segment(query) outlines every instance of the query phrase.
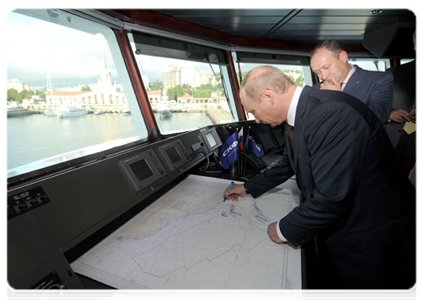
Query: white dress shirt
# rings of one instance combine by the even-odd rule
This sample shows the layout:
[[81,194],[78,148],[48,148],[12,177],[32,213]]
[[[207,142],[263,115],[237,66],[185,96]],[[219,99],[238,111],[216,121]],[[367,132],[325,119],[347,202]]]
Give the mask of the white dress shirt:
[[343,91],[346,85],[351,77],[355,71],[356,70],[356,66],[350,64],[351,68],[351,69],[344,80],[341,84],[342,91]]
[[[299,99],[303,89],[302,87],[297,86],[290,104],[288,111],[287,118],[287,124],[294,127],[296,114]],[[282,241],[287,242],[287,240],[280,231],[279,222],[278,222],[276,227],[278,236]]]

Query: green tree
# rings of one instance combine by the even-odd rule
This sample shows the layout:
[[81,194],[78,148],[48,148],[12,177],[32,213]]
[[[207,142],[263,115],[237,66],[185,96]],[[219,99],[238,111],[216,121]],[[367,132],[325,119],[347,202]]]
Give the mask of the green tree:
[[179,96],[182,96],[184,93],[183,88],[179,85],[176,86],[172,88],[168,88],[166,96],[167,95],[169,100],[177,100],[178,95]]
[[297,85],[303,87],[305,83],[304,80],[304,76],[300,76],[293,82]]
[[210,84],[203,84],[198,87],[198,89],[208,90],[208,89],[212,90],[214,88],[212,84],[208,83]]
[[83,86],[82,85],[81,91],[91,91],[90,87],[87,85]]
[[183,96],[184,92],[183,88],[179,85],[175,86],[175,88],[177,96]]
[[168,98],[168,99],[172,100],[175,99],[175,95],[176,95],[174,88],[173,87],[168,89],[167,90],[166,94]]
[[40,98],[42,100],[46,100],[46,93],[41,91],[37,91],[37,93],[36,93]]
[[225,95],[223,89],[222,84],[219,84],[215,86],[214,89],[214,90],[218,96],[222,96]]
[[12,88],[7,90],[7,101],[16,101],[17,99],[18,93],[19,92],[15,89]]
[[164,86],[163,82],[158,80],[157,79],[154,83],[150,83],[149,86],[151,90],[163,90]]
[[22,90],[22,91],[18,93],[17,98],[17,100],[19,103],[22,102],[23,99],[30,99],[34,93],[34,92],[26,90]]
[[192,95],[193,94],[193,90],[191,86],[187,84],[183,84],[182,87],[183,90],[183,94],[188,94]]
[[212,89],[197,89],[196,91],[195,89],[194,97],[199,98],[207,98],[211,97]]

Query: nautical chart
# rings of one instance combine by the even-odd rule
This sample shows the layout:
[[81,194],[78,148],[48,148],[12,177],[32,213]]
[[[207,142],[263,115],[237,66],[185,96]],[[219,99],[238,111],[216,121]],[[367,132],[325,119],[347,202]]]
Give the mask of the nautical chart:
[[298,205],[290,190],[277,188],[255,199],[249,196],[241,198],[238,202],[222,201],[222,193],[230,181],[219,179],[190,175],[184,180],[78,259],[72,265],[74,271],[116,288],[123,289],[292,289],[301,288],[301,269],[300,250],[286,245],[279,245],[271,241],[267,233],[269,223],[277,221]]

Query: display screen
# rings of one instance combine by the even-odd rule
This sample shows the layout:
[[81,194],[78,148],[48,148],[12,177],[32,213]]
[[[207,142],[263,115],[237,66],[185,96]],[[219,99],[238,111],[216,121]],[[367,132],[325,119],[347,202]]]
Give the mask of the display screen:
[[258,131],[257,134],[262,144],[264,151],[266,152],[278,146],[275,142],[273,138],[272,139],[272,134],[268,131]]
[[141,182],[149,177],[153,175],[153,173],[147,163],[145,159],[140,160],[130,165],[130,167],[133,172],[139,181]]
[[205,135],[210,147],[211,148],[212,148],[217,144],[215,139],[212,133],[211,132],[207,132],[209,133],[205,133],[207,134]]
[[175,164],[181,160],[182,158],[176,148],[177,147],[171,147],[167,149],[166,148],[166,152],[168,156],[172,162],[174,164]]

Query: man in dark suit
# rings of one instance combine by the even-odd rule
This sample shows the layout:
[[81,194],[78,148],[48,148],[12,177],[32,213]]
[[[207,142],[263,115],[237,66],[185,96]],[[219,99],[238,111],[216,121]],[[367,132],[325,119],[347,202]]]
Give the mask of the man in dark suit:
[[404,127],[405,122],[412,122],[419,123],[420,119],[420,112],[416,111],[411,112],[412,109],[415,102],[416,92],[416,81],[417,71],[416,60],[409,62],[409,63],[397,66],[385,71],[394,75],[394,92],[393,109],[389,116],[389,122],[385,126],[386,130],[394,148],[397,146],[399,138]]
[[[394,78],[393,109],[390,114],[389,121],[385,126],[388,135],[397,153],[397,156],[402,167],[402,172],[406,174],[415,187],[416,183],[416,123],[416,61],[414,60],[408,63],[399,65],[387,70],[389,72],[393,74]],[[416,32],[414,32],[413,37],[414,51],[416,43]]]
[[382,124],[371,110],[361,102],[346,93],[298,87],[280,70],[269,65],[252,69],[243,81],[240,93],[242,102],[246,110],[254,115],[257,122],[275,126],[287,121],[286,148],[281,162],[276,166],[261,173],[244,184],[235,184],[229,192],[226,187],[224,194],[234,201],[248,193],[256,197],[284,182],[295,173],[298,186],[304,199],[303,203],[278,222],[271,223],[268,228],[269,237],[276,243],[289,243],[296,248],[315,237],[319,237],[327,247],[333,267],[331,278],[336,278],[336,284],[329,283],[324,288],[410,288],[413,284],[413,270],[407,269],[409,226],[407,215],[408,203],[402,187],[410,183],[405,177],[401,177],[392,164],[394,152]]
[[348,59],[348,53],[344,50],[343,46],[334,40],[328,40],[320,44],[311,52],[311,67],[313,71],[320,79],[321,83],[315,85],[316,88],[331,90],[342,91],[353,96],[369,106],[369,107],[384,124],[387,120],[392,109],[393,97],[393,75],[388,73],[364,70],[358,66],[349,64]]
[[393,109],[389,118],[390,122],[384,125],[390,139],[397,153],[398,158],[402,165],[402,172],[408,175],[415,164],[416,156],[416,134],[415,129],[416,117],[415,110],[416,88],[416,65],[414,61],[388,69],[387,71],[393,74],[395,80],[394,87],[394,96]]

